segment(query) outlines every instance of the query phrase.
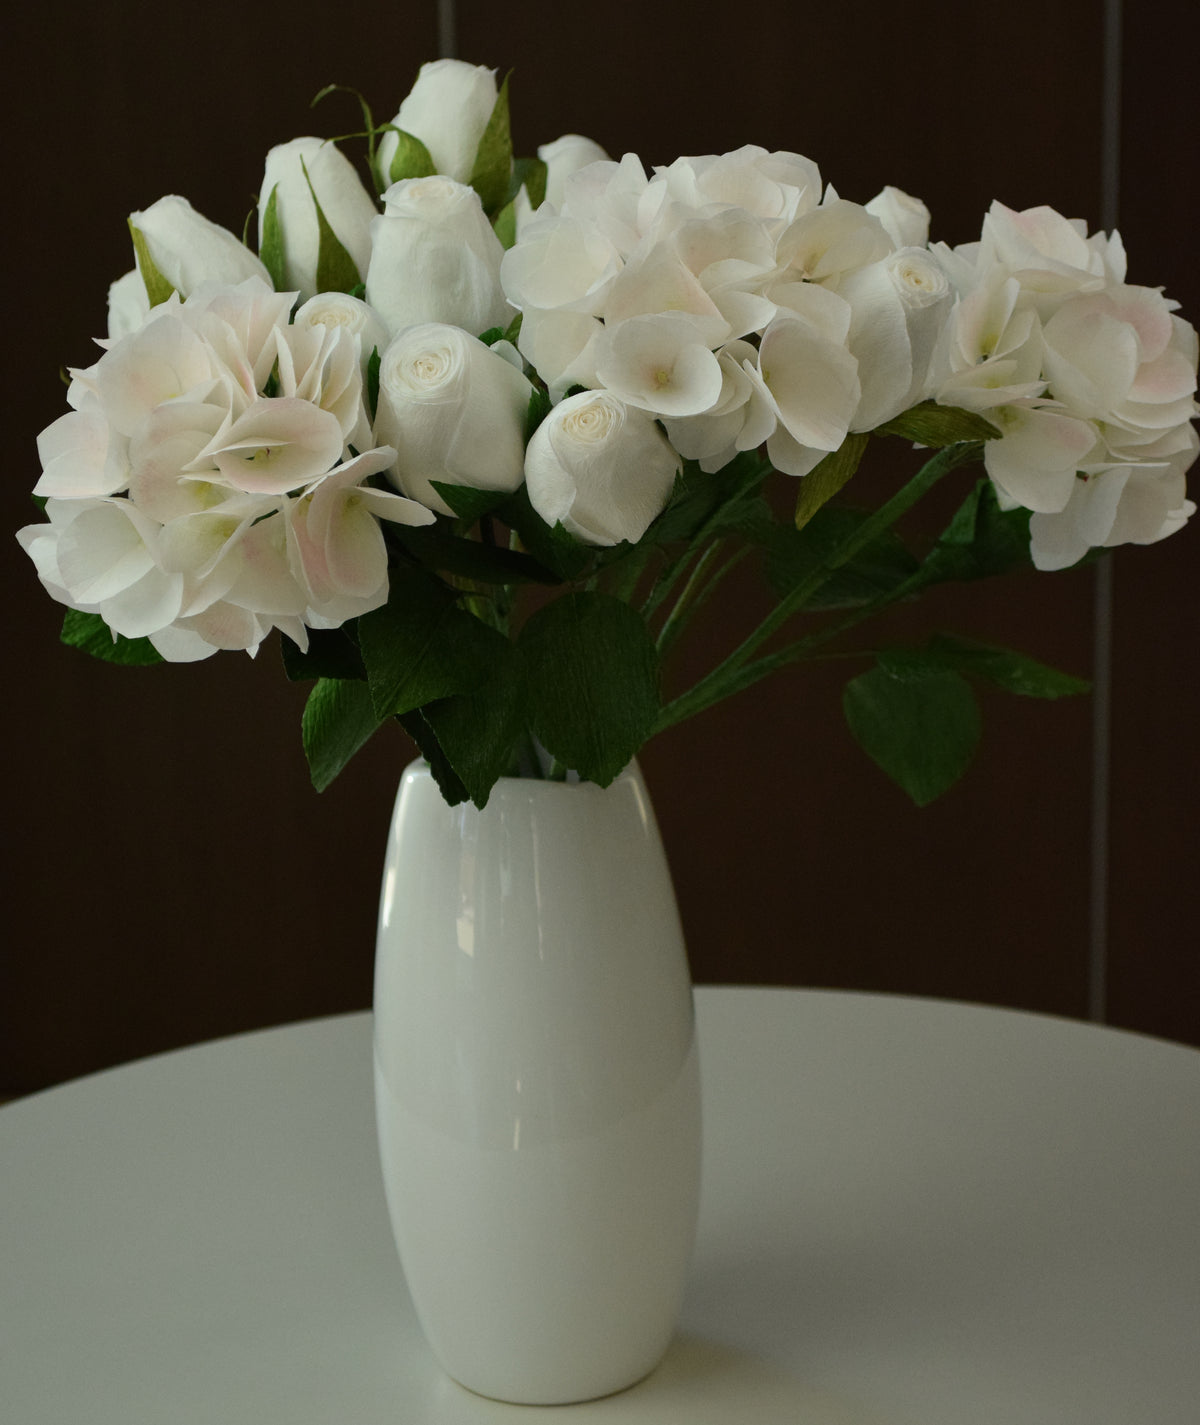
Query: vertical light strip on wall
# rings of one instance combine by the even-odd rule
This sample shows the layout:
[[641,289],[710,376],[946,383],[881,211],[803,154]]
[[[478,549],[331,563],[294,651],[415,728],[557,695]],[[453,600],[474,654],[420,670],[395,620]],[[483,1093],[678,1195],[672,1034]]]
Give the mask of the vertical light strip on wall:
[[[1096,565],[1093,612],[1092,781],[1089,930],[1088,1015],[1095,1023],[1106,1021],[1109,942],[1110,792],[1113,651],[1113,563],[1110,556]],[[1103,0],[1101,167],[1101,227],[1110,233],[1119,224],[1120,138],[1122,79],[1122,0]]]
[[457,25],[456,0],[437,0],[438,42],[439,58],[457,58]]

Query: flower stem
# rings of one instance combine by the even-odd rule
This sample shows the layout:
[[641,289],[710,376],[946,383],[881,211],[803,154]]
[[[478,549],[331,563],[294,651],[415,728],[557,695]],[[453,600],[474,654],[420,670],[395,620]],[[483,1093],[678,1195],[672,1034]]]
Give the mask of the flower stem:
[[788,663],[803,657],[808,651],[901,598],[918,583],[915,576],[887,594],[833,624],[806,636],[785,648],[750,663],[754,654],[821,588],[836,571],[887,530],[947,473],[978,458],[982,445],[978,442],[960,442],[943,449],[923,466],[891,499],[865,520],[803,579],[726,659],[690,689],[663,707],[654,731],[662,731],[741,690]]

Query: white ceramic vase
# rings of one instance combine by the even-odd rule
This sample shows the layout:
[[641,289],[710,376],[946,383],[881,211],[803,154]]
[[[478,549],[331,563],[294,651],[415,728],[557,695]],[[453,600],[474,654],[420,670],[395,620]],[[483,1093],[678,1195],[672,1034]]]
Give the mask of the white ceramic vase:
[[416,762],[402,776],[390,832],[380,909],[375,988],[376,1103],[385,1191],[406,1279],[425,1334],[448,1374],[480,1395],[529,1404],[567,1403],[615,1393],[651,1371],[667,1348],[679,1310],[697,1214],[700,1158],[699,1083],[690,977],[669,872],[643,780],[633,764],[609,788],[512,778],[499,781],[485,809],[446,806],[425,764]]

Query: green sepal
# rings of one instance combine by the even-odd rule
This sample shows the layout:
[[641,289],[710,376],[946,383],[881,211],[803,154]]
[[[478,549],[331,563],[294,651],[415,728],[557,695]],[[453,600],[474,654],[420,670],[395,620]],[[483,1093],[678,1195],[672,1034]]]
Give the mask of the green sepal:
[[176,290],[167,278],[163,275],[154,262],[146,239],[130,217],[127,221],[132,238],[137,266],[143,281],[150,307],[153,308],[167,301]]
[[530,730],[561,765],[576,771],[581,778],[607,787],[635,755],[652,732],[659,710],[658,661],[654,643],[641,616],[623,601],[601,593],[574,593],[554,600],[532,616],[521,633],[519,645],[525,661]]
[[839,448],[823,458],[808,475],[800,480],[794,519],[796,529],[802,529],[824,505],[844,487],[857,471],[869,443],[869,435],[865,433],[852,433],[847,435]]
[[485,515],[493,513],[510,498],[509,492],[472,487],[431,480],[431,486],[449,507],[457,518],[468,524],[472,524]]
[[499,212],[506,202],[513,165],[513,160],[508,93],[509,76],[506,75],[501,85],[489,120],[478,145],[469,182],[478,194],[485,212],[491,216]]
[[380,382],[381,355],[377,346],[374,346],[367,363],[366,380],[368,410],[373,424],[377,414]]
[[313,785],[318,792],[326,790],[345,766],[385,721],[375,713],[367,683],[359,680],[321,678],[314,686],[307,700],[302,718],[302,739]]
[[307,170],[307,166],[301,156],[301,166],[314,204],[319,230],[319,242],[316,281],[318,292],[351,292],[362,280],[354,260],[335,234],[324,213]]
[[390,162],[387,176],[388,184],[435,175],[438,170],[425,144],[416,136],[393,125],[388,125],[398,138],[397,147]]
[[458,606],[456,593],[422,570],[392,571],[388,602],[382,607],[358,618],[359,643],[375,713],[379,718],[406,713],[436,699],[470,691],[488,679],[508,644],[504,636]]
[[1000,434],[996,426],[977,413],[953,407],[939,405],[931,400],[918,405],[876,428],[873,435],[895,435],[926,447],[943,447],[965,441],[984,441],[995,438]]
[[532,209],[536,211],[545,200],[548,174],[548,169],[544,160],[536,157],[518,158],[514,162],[507,195],[510,201],[514,200],[522,187],[525,188]]
[[523,483],[497,511],[498,516],[519,538],[522,548],[541,566],[563,581],[570,582],[580,578],[594,561],[595,551],[578,540],[559,523],[552,527],[533,509],[526,487]]
[[965,773],[976,751],[981,733],[981,720],[975,697],[967,681],[956,671],[916,662],[906,665],[877,666],[851,680],[844,689],[843,709],[851,734],[872,760],[920,806],[925,806],[947,791]]
[[308,649],[303,651],[286,635],[281,636],[280,645],[285,674],[290,681],[304,681],[321,678],[359,680],[365,679],[366,674],[359,648],[348,630],[354,625],[344,624],[336,629],[308,631]]
[[278,217],[277,204],[278,184],[271,189],[263,215],[262,232],[259,256],[267,270],[276,291],[283,291],[286,285],[284,248],[282,228]]
[[502,247],[506,250],[511,249],[516,243],[516,213],[515,200],[510,200],[497,214],[492,223],[493,230]]
[[542,422],[550,413],[553,407],[551,399],[547,391],[536,384],[532,389],[525,415],[523,438],[526,446]]
[[113,633],[100,615],[69,609],[65,615],[60,637],[62,643],[80,650],[102,661],[125,666],[151,666],[165,661],[147,638],[129,638]]

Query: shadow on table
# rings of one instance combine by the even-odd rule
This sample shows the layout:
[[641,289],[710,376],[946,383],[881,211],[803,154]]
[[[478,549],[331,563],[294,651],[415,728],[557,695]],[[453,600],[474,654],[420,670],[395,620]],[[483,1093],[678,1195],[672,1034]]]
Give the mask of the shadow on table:
[[[677,1336],[660,1366],[648,1378],[622,1393],[579,1405],[530,1408],[527,1413],[546,1425],[580,1425],[593,1420],[611,1425],[774,1425],[872,1425],[864,1416],[851,1414],[843,1406],[811,1390],[778,1367],[748,1353],[690,1335]],[[525,1413],[520,1408],[477,1397],[443,1376],[433,1387],[438,1425],[502,1425]]]

